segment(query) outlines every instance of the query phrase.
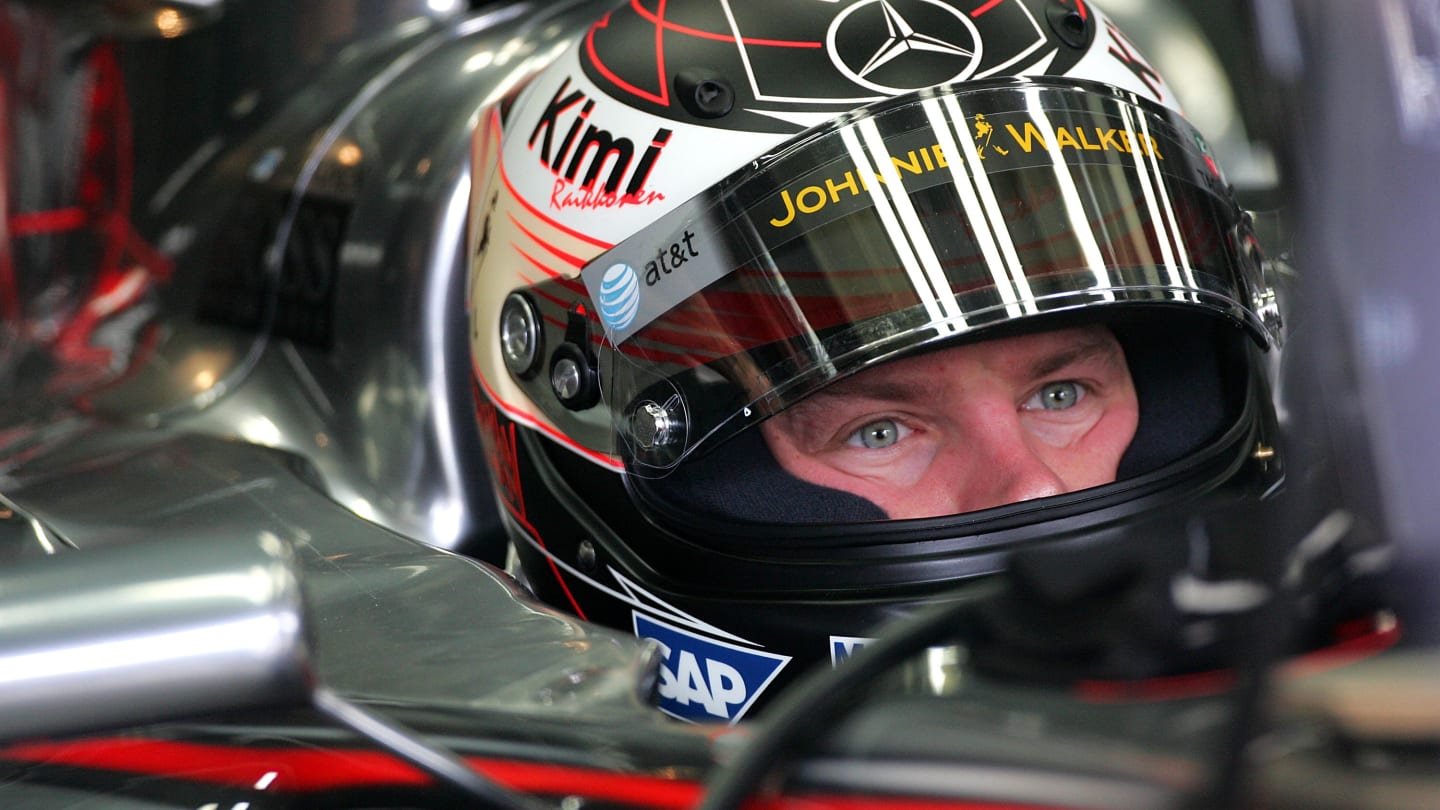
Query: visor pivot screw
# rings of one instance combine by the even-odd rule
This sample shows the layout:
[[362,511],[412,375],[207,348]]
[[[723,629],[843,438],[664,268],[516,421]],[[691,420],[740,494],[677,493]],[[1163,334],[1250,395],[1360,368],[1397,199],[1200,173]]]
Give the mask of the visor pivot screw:
[[713,119],[725,116],[732,110],[735,102],[735,93],[730,83],[709,69],[690,68],[679,72],[675,77],[674,82],[678,97],[687,111],[698,118]]
[[511,293],[502,305],[500,317],[500,347],[506,367],[513,374],[521,378],[533,377],[541,351],[541,335],[538,316],[532,301],[519,293]]
[[656,402],[646,401],[638,405],[631,418],[631,435],[643,449],[648,450],[673,444],[678,438],[681,426],[679,422],[672,417],[670,411]]

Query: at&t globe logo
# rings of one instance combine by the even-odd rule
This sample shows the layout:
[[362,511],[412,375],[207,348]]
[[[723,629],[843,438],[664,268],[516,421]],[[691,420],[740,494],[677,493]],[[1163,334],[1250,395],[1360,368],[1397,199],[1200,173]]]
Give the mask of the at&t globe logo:
[[633,322],[638,311],[640,300],[640,283],[636,271],[626,263],[617,263],[606,270],[602,276],[599,293],[599,311],[601,319],[607,327],[616,332],[623,331]]

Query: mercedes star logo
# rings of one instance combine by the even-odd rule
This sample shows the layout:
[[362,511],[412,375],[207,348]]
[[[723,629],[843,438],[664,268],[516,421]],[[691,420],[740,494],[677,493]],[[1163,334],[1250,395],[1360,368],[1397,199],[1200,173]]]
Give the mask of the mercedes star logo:
[[903,15],[892,0],[862,0],[849,6],[834,19],[827,34],[827,47],[836,68],[857,84],[885,94],[893,94],[965,78],[972,72],[980,57],[980,38],[972,21],[956,9],[935,0],[912,0]]

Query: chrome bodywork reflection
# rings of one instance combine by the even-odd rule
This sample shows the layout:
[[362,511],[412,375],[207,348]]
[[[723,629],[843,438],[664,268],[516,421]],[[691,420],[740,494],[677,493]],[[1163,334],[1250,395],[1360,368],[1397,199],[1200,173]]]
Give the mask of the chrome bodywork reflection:
[[67,555],[6,567],[0,585],[0,741],[63,733],[88,732],[253,707],[299,706],[309,702],[311,682],[300,585],[290,548],[275,535],[262,531],[257,534],[212,533]]
[[[251,113],[185,154],[168,155],[169,172],[149,199],[137,202],[145,232],[173,266],[146,299],[157,314],[145,324],[157,337],[147,356],[135,356],[121,379],[84,390],[84,408],[127,423],[234,438],[298,453],[313,465],[322,489],[357,515],[407,536],[494,562],[503,561],[503,540],[475,434],[463,297],[463,235],[468,188],[468,152],[474,113],[569,41],[595,13],[593,3],[518,4],[460,19],[397,2],[389,4],[391,28],[327,46],[335,56],[318,78],[287,98],[278,97],[278,77],[238,93],[229,110],[251,105],[268,114]],[[263,23],[253,10],[226,15],[212,26],[214,46],[237,57],[256,32],[233,27]],[[25,446],[5,443],[23,431],[0,432],[0,457],[14,464],[36,439],[27,428]],[[185,99],[184,78],[156,91]],[[301,16],[309,5],[281,6],[275,13]],[[42,420],[51,427],[63,424],[58,408]],[[131,101],[137,111],[148,107],[143,92]],[[272,65],[257,75],[279,77]]]
[[[600,728],[618,717],[637,731],[669,724],[647,701],[655,663],[639,641],[535,606],[502,572],[448,548],[493,560],[504,554],[486,540],[498,521],[474,431],[463,297],[463,243],[470,139],[475,112],[568,42],[594,14],[594,3],[514,4],[462,18],[431,3],[391,2],[346,33],[312,32],[281,37],[273,53],[245,53],[275,19],[307,19],[335,4],[272,1],[230,7],[201,36],[127,43],[120,55],[143,67],[213,48],[191,75],[127,74],[137,153],[134,226],[151,249],[129,259],[149,274],[131,302],[100,319],[121,346],[103,373],[74,380],[72,358],[43,338],[65,325],[52,310],[24,309],[6,325],[27,338],[6,347],[32,358],[0,397],[0,561],[54,573],[34,581],[49,584],[98,551],[132,552],[153,543],[196,548],[274,538],[293,549],[312,613],[317,680],[346,698],[492,711],[586,716]],[[140,166],[144,149],[175,134],[144,129],[165,120],[146,113],[208,92],[222,95],[222,122],[155,165]],[[66,313],[87,311],[102,294],[90,277],[35,260]],[[161,601],[176,623],[141,635],[187,632],[207,615],[207,605]],[[284,66],[317,48],[327,54],[322,72],[287,91]],[[30,7],[0,4],[0,24],[15,17],[58,38],[56,22]],[[155,553],[150,568],[188,570],[189,555]],[[26,174],[11,189],[34,190],[55,184],[51,175]],[[234,82],[203,69],[213,60],[246,73]],[[85,83],[86,76],[55,73],[46,89]],[[87,636],[77,627],[71,637],[62,646],[83,648]],[[66,616],[51,611],[48,620],[64,632]],[[28,686],[6,692],[19,701],[33,694]],[[97,677],[118,658],[95,661]],[[46,609],[25,616],[43,626]],[[43,129],[25,147],[44,145]]]

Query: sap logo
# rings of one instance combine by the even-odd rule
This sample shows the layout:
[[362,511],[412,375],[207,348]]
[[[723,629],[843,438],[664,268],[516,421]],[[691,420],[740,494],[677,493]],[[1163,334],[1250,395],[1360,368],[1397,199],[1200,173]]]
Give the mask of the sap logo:
[[[658,195],[646,192],[645,185],[672,134],[670,129],[658,128],[645,151],[635,160],[635,143],[629,137],[620,137],[588,121],[596,103],[580,90],[572,90],[567,77],[555,92],[536,123],[527,143],[533,151],[538,146],[538,156],[542,164],[566,183],[578,183],[581,189],[595,189],[600,195],[592,194],[581,200],[563,201],[566,206],[611,207],[626,203],[640,203]],[[608,163],[609,171],[599,189],[594,187]],[[574,115],[565,127],[563,118]]]
[[658,642],[663,657],[659,675],[660,708],[668,714],[691,721],[725,720],[732,723],[740,719],[786,664],[790,661],[789,657],[746,648],[701,636],[633,611],[634,630],[637,637]]
[[832,666],[837,666],[873,640],[872,638],[844,636],[830,636],[830,643]]

